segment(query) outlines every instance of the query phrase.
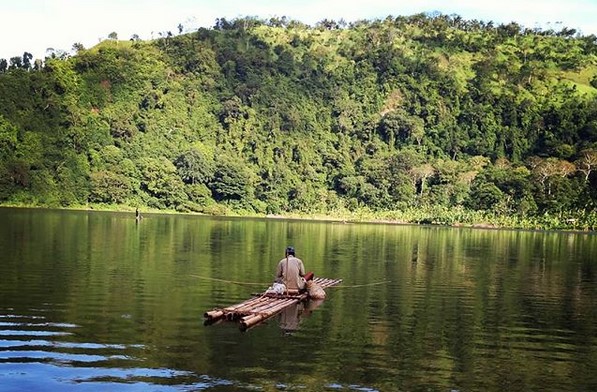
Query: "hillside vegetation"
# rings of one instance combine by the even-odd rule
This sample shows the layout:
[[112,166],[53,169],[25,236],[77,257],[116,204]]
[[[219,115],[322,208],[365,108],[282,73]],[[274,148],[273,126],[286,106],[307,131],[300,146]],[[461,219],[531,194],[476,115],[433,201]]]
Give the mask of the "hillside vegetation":
[[21,206],[146,208],[213,214],[327,216],[353,220],[378,219],[411,222],[539,228],[597,228],[597,39],[565,28],[560,32],[525,29],[517,24],[500,25],[464,20],[457,16],[419,15],[346,24],[325,20],[312,27],[285,18],[218,20],[213,28],[177,35],[168,33],[153,41],[107,39],[89,50],[76,43],[74,56],[54,52],[41,62],[28,54],[0,62],[0,203]]

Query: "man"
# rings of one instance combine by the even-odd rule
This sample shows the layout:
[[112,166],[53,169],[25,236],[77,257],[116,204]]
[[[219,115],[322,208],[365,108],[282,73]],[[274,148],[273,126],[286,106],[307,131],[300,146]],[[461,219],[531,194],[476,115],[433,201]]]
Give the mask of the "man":
[[296,257],[294,247],[288,246],[285,252],[285,258],[278,263],[276,275],[277,280],[285,284],[288,291],[293,292],[302,292],[305,288],[305,280],[303,277],[305,274],[305,269],[302,260]]

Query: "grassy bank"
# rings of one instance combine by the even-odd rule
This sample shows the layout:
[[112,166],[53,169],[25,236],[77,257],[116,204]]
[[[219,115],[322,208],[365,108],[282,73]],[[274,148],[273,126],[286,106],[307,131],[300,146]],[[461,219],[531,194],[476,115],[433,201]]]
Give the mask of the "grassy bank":
[[[222,216],[281,219],[293,219],[348,222],[359,223],[402,224],[424,224],[457,227],[468,227],[506,229],[547,230],[553,231],[566,230],[589,232],[597,232],[597,212],[583,213],[576,213],[569,212],[558,216],[546,214],[539,216],[522,217],[517,215],[502,215],[484,211],[473,211],[462,208],[449,208],[437,206],[390,211],[373,211],[366,208],[362,208],[356,211],[340,210],[321,213],[301,213],[297,212],[272,215],[257,214],[253,212],[233,210],[221,204],[218,208],[203,213],[195,212],[183,212],[170,209],[159,209],[142,206],[138,207],[143,214],[176,214]],[[100,204],[76,205],[65,207],[1,203],[1,207],[24,208],[48,208],[78,210],[128,212],[134,213],[137,207],[131,205]]]

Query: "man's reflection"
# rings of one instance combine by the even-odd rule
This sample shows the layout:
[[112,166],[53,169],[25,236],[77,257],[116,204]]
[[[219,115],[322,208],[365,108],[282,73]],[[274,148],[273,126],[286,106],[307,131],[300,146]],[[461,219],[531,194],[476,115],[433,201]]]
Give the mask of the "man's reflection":
[[323,303],[323,300],[308,300],[310,301],[297,303],[287,307],[278,314],[278,322],[281,329],[283,330],[284,334],[290,335],[297,331],[300,323],[303,318],[310,316],[313,311]]

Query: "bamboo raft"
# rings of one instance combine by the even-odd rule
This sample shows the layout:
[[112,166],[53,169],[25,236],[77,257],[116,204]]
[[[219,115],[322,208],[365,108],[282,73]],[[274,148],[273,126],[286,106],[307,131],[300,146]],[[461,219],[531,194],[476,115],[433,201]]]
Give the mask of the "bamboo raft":
[[[305,301],[309,299],[309,293],[270,294],[265,293],[254,294],[252,298],[237,304],[222,308],[216,308],[210,311],[204,312],[205,324],[209,325],[222,320],[235,321],[239,321],[239,328],[244,331],[276,315],[289,306]],[[312,280],[324,289],[341,283],[343,279],[332,279],[316,277]]]

